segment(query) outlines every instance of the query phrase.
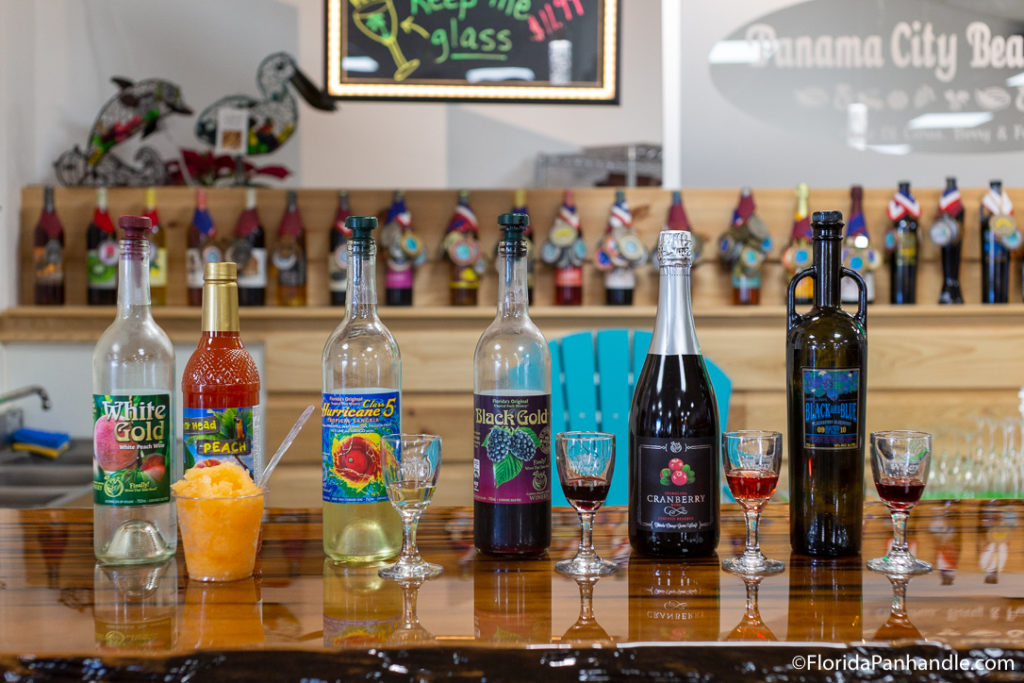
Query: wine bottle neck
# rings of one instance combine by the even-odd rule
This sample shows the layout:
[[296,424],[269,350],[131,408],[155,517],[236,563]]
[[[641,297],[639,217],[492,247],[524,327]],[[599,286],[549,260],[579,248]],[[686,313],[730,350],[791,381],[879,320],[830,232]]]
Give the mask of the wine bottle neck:
[[376,245],[373,240],[353,239],[347,243],[349,267],[347,282],[346,308],[348,318],[369,318],[376,317],[378,301],[376,287]]
[[695,330],[692,312],[691,297],[691,279],[689,266],[663,264],[660,269],[659,295],[656,319],[649,353],[653,355],[700,355],[700,349]]
[[206,281],[203,287],[203,303],[202,332],[238,332],[240,328],[239,321],[238,292],[237,283],[233,281]]
[[840,304],[841,240],[832,238],[819,238],[814,239],[813,248],[814,265],[817,279],[814,285],[814,297],[816,308],[838,308]]
[[151,316],[150,271],[149,267],[150,253],[150,242],[146,240],[131,239],[120,241],[120,261],[118,275],[119,284],[117,297],[118,317],[123,319],[132,318],[145,318]]
[[502,318],[519,318],[528,316],[527,246],[524,240],[500,241],[498,247],[498,267],[502,275],[498,287],[498,294],[497,317]]

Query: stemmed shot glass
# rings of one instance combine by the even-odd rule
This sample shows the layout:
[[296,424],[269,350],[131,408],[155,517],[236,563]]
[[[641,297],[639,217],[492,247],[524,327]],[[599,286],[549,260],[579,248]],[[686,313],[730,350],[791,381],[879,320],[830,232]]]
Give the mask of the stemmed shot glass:
[[782,561],[767,559],[760,549],[758,538],[758,526],[760,513],[776,489],[780,471],[782,451],[782,433],[773,431],[747,430],[724,433],[722,439],[722,455],[724,471],[730,491],[743,510],[746,524],[746,538],[745,551],[739,556],[722,561],[723,570],[744,575],[767,575],[781,572],[785,566]]
[[593,522],[597,509],[605,502],[611,483],[615,457],[614,435],[596,432],[565,432],[556,435],[556,464],[562,488],[566,498],[578,513],[581,524],[580,544],[574,558],[556,562],[555,571],[572,576],[599,576],[613,573],[618,567],[615,563],[601,559],[594,550],[592,538]]
[[871,433],[871,466],[875,485],[879,495],[888,508],[892,519],[894,538],[889,552],[883,557],[873,559],[866,562],[869,569],[887,574],[905,575],[931,572],[932,566],[928,563],[917,559],[909,552],[906,531],[909,514],[922,496],[927,480],[931,457],[931,434],[915,431],[884,431]]
[[378,570],[379,577],[393,579],[426,579],[440,575],[444,571],[442,566],[426,562],[420,555],[416,543],[416,532],[419,518],[429,505],[435,490],[439,474],[441,461],[441,436],[426,434],[395,434],[382,437],[382,452],[383,478],[389,499],[401,517],[403,525],[403,545],[397,562]]

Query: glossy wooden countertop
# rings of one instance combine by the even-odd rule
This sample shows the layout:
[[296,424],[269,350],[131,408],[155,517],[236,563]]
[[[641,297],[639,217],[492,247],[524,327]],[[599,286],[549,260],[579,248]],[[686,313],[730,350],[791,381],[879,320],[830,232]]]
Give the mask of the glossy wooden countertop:
[[[762,524],[762,546],[768,556],[786,561],[786,572],[761,580],[755,608],[745,613],[747,588],[741,579],[720,570],[719,559],[742,550],[744,525],[736,507],[725,506],[718,557],[686,562],[630,558],[623,508],[600,511],[594,537],[599,553],[620,563],[618,572],[593,584],[592,617],[588,617],[577,582],[553,572],[553,562],[569,555],[576,544],[575,514],[556,510],[551,558],[532,561],[499,561],[478,557],[472,547],[471,509],[431,508],[420,526],[419,545],[425,557],[444,566],[443,576],[408,589],[376,577],[375,568],[345,568],[325,561],[321,547],[320,510],[269,509],[255,578],[228,584],[205,584],[188,580],[182,555],[162,566],[125,569],[94,566],[90,510],[0,510],[0,668],[11,681],[53,665],[83,675],[98,655],[115,667],[141,657],[154,677],[169,670],[153,661],[205,661],[208,666],[281,666],[275,651],[293,650],[287,661],[372,672],[382,665],[382,653],[393,653],[387,667],[430,662],[432,667],[523,666],[520,656],[551,669],[566,652],[585,652],[595,668],[677,666],[684,647],[688,661],[742,667],[756,644],[758,667],[779,659],[779,673],[795,652],[836,652],[829,643],[844,644],[844,652],[874,652],[903,647],[922,652],[968,652],[984,646],[1015,658],[1018,673],[1024,673],[1024,504],[1018,501],[923,502],[910,517],[910,537],[915,554],[937,566],[933,573],[913,578],[906,588],[906,617],[890,614],[894,591],[887,578],[864,569],[864,560],[883,554],[891,530],[887,513],[880,504],[868,503],[863,556],[835,561],[814,561],[789,554],[786,504],[770,504]],[[416,605],[417,624],[403,625],[403,602]],[[195,651],[258,650],[210,659]],[[789,645],[784,651],[768,646],[776,640]]]

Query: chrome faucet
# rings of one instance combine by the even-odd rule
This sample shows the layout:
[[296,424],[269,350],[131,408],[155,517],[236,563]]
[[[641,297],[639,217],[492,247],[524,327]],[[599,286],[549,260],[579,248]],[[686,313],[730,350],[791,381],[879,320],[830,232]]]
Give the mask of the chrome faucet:
[[0,405],[36,394],[40,397],[43,410],[49,410],[52,405],[50,397],[44,388],[38,385],[33,385],[17,389],[5,394],[0,394]]

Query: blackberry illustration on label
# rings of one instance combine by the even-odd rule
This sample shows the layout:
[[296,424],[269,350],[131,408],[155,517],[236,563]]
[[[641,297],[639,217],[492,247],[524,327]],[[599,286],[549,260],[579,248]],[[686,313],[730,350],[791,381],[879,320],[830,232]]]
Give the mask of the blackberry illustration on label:
[[170,451],[170,396],[166,394],[142,395],[119,395],[95,394],[93,398],[94,436],[94,500],[95,504],[127,506],[165,503],[170,500],[168,468]]
[[379,392],[363,394],[324,393],[322,399],[323,429],[322,433],[323,475],[323,500],[332,503],[370,503],[387,501],[387,494],[383,480],[381,460],[381,442],[384,435],[399,433],[399,392]]
[[253,407],[242,407],[222,409],[186,408],[183,412],[184,421],[183,425],[185,468],[214,466],[226,461],[234,461],[243,467],[252,477],[253,473],[252,445],[253,441]]
[[474,500],[495,503],[531,503],[550,499],[550,431],[548,424],[550,409],[550,396],[504,396],[476,395],[475,400],[475,423]]

